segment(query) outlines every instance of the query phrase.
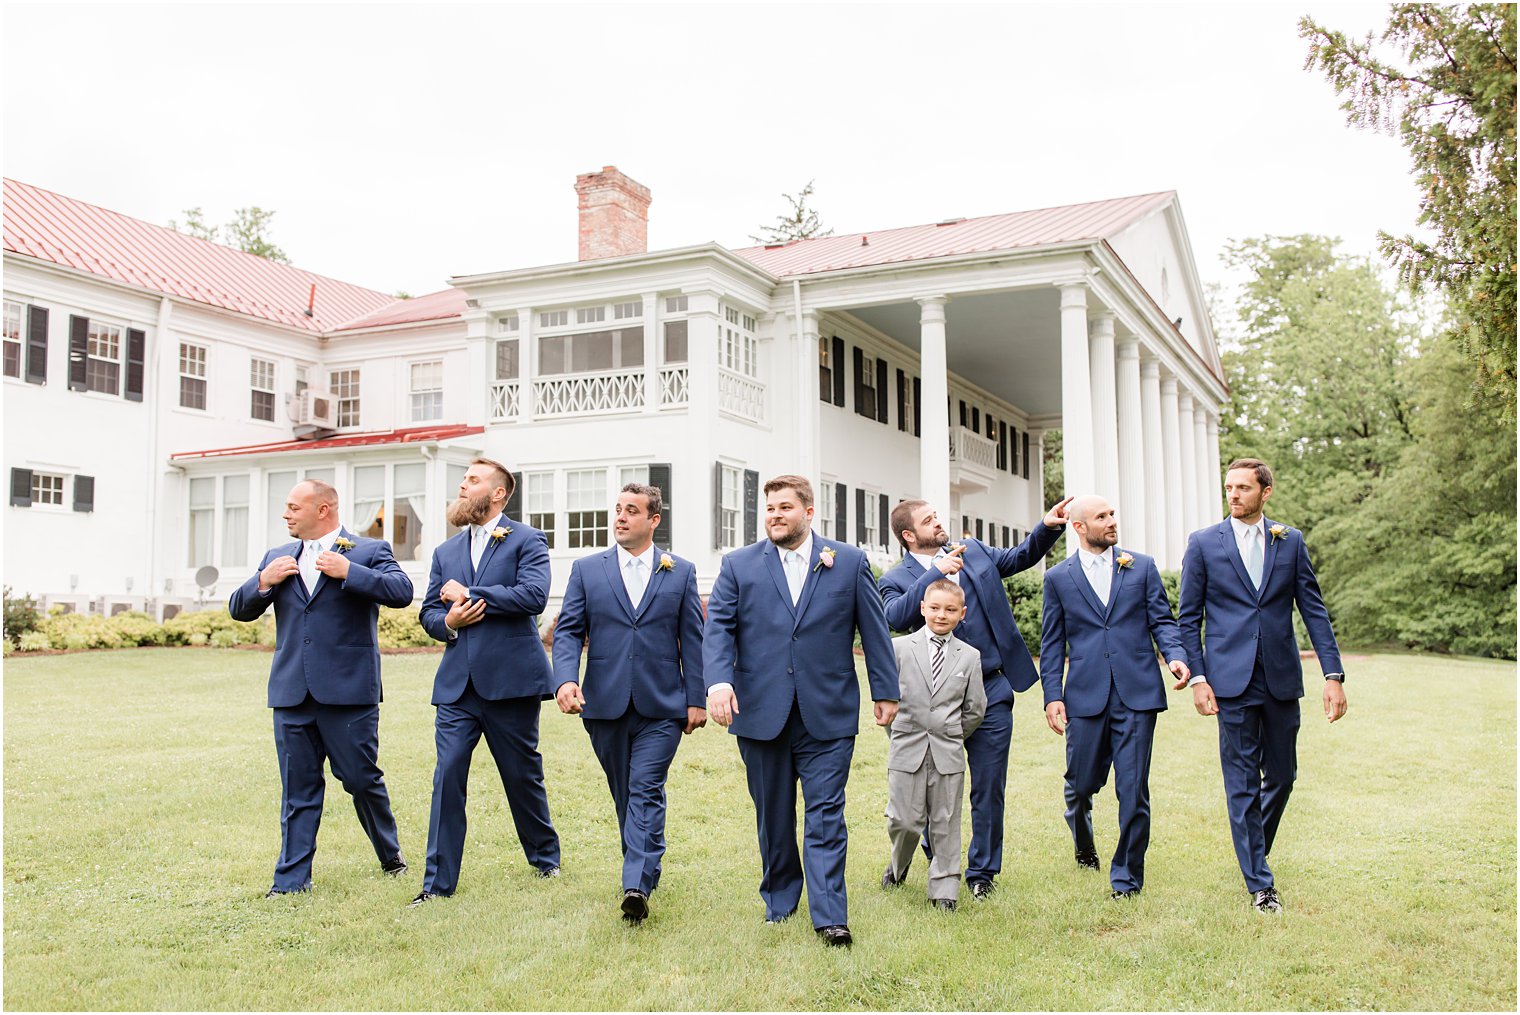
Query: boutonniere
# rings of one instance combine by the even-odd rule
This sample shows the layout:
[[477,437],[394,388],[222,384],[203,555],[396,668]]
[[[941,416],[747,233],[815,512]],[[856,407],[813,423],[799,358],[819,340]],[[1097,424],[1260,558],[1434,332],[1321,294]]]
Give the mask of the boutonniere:
[[1287,526],[1280,524],[1273,524],[1270,529],[1271,542],[1275,543],[1279,539],[1284,538],[1290,530]]
[[356,545],[353,541],[341,536],[334,540],[334,548],[339,551],[345,551],[353,549]]
[[494,541],[499,542],[512,532],[511,527],[498,526],[489,534]]
[[1121,569],[1127,569],[1131,567],[1134,561],[1133,556],[1127,552],[1123,552],[1116,559],[1117,566]]
[[670,571],[674,569],[675,565],[675,559],[668,553],[662,553],[658,564],[657,571]]
[[819,560],[812,571],[816,572],[820,567],[831,568],[834,566],[836,551],[831,548],[822,548],[820,552]]

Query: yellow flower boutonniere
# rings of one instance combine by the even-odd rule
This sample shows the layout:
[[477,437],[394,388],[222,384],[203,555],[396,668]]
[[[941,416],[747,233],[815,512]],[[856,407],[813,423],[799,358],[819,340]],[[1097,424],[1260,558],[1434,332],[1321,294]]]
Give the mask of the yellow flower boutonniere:
[[1121,569],[1128,569],[1133,565],[1134,559],[1130,553],[1124,552],[1119,555],[1116,559],[1117,566]]
[[499,542],[512,532],[511,527],[498,526],[489,534],[494,541]]
[[1270,529],[1271,542],[1275,543],[1279,539],[1284,538],[1290,530],[1287,526],[1280,524],[1274,524]]
[[813,569],[815,573],[820,567],[827,568],[832,568],[834,564],[836,552],[833,548],[821,548],[818,564]]
[[668,553],[661,553],[660,560],[657,569],[659,571],[670,571],[674,569],[675,565],[675,559]]
[[353,549],[356,545],[353,541],[341,536],[334,540],[334,548],[339,551],[345,551]]

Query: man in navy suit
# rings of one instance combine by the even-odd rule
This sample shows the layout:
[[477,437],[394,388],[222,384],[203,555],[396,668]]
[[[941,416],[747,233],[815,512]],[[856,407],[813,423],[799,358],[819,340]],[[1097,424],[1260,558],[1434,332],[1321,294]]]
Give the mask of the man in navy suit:
[[1242,458],[1229,464],[1224,487],[1231,517],[1190,535],[1183,562],[1178,622],[1191,669],[1195,708],[1203,715],[1217,715],[1222,773],[1235,852],[1256,911],[1276,913],[1283,908],[1267,860],[1296,775],[1296,741],[1301,719],[1299,700],[1304,694],[1302,667],[1291,617],[1296,603],[1324,674],[1323,711],[1331,723],[1345,715],[1344,673],[1333,629],[1301,533],[1264,516],[1264,507],[1272,492],[1272,471],[1263,461]]
[[282,788],[280,852],[269,897],[310,890],[316,836],[324,803],[324,759],[352,798],[360,822],[386,873],[397,877],[407,871],[378,758],[378,706],[382,699],[381,666],[377,636],[378,605],[400,608],[412,603],[413,587],[385,541],[359,537],[341,527],[337,492],[325,482],[306,480],[290,490],[283,518],[294,541],[266,552],[256,573],[230,595],[229,612],[235,620],[252,621],[274,606],[277,640],[268,689]]
[[972,811],[972,832],[964,875],[974,900],[986,900],[1001,869],[1006,779],[1012,727],[1013,694],[1033,686],[1039,676],[1015,622],[1002,580],[1038,564],[1063,534],[1069,497],[1054,506],[1018,548],[998,549],[973,538],[948,549],[949,538],[934,509],[923,500],[904,500],[894,508],[889,519],[894,533],[905,552],[903,560],[880,578],[880,591],[889,625],[896,631],[914,631],[924,623],[919,607],[927,587],[943,577],[958,583],[966,595],[966,615],[955,635],[981,652],[987,707],[982,725],[966,740]]
[[538,743],[540,702],[552,697],[550,665],[539,638],[536,619],[546,605],[550,576],[547,542],[542,532],[503,514],[515,482],[504,465],[484,458],[471,462],[448,513],[449,522],[462,530],[434,550],[428,589],[419,614],[423,628],[446,647],[436,673],[432,702],[436,707],[436,756],[425,881],[412,906],[456,891],[465,842],[467,781],[473,752],[483,734],[499,772],[521,846],[537,877],[552,878],[560,875],[560,843],[551,822]]
[[[702,661],[702,608],[692,563],[657,549],[652,538],[661,518],[662,494],[658,487],[632,483],[623,487],[614,510],[614,549],[574,561],[554,634],[553,663],[558,706],[567,714],[580,714],[611,791],[618,820],[623,854],[621,911],[625,919],[636,923],[648,916],[649,898],[659,882],[665,845],[666,779],[682,736],[706,724]],[[580,671],[583,646],[589,646],[584,680]]]
[[[710,716],[736,735],[756,813],[762,872],[760,889],[768,923],[779,923],[796,912],[805,880],[813,926],[830,946],[850,946],[844,873],[846,860],[845,791],[859,719],[859,684],[853,654],[854,633],[859,630],[877,725],[889,726],[897,712],[899,670],[867,558],[856,548],[820,539],[809,528],[814,514],[812,484],[802,476],[781,475],[765,483],[767,538],[725,555],[709,601],[703,660]],[[804,801],[804,847],[799,858],[796,836],[796,797],[799,780]]]
[[1072,831],[1078,865],[1099,870],[1091,818],[1091,797],[1103,787],[1112,766],[1119,811],[1119,836],[1110,866],[1111,898],[1129,898],[1141,892],[1150,827],[1148,778],[1157,716],[1166,708],[1165,685],[1155,652],[1159,647],[1174,675],[1185,681],[1189,675],[1179,634],[1153,558],[1117,548],[1118,530],[1114,509],[1102,497],[1079,497],[1067,512],[1079,540],[1079,552],[1047,570],[1044,579],[1040,667],[1047,723],[1056,734],[1066,736],[1067,766],[1065,781],[1066,818]]

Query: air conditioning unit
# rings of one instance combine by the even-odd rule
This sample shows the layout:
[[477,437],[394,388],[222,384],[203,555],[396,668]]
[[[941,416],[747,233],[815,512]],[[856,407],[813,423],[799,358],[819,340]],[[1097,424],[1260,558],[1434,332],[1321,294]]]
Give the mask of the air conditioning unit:
[[313,436],[318,430],[331,430],[336,427],[337,409],[337,399],[329,392],[308,389],[296,395],[290,403],[290,413],[298,437]]

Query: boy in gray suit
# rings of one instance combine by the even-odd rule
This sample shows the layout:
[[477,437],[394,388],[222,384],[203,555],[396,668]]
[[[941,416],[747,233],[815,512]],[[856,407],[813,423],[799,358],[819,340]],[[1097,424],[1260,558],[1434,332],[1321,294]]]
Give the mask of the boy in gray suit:
[[944,578],[929,585],[919,606],[926,623],[918,632],[892,640],[901,676],[899,711],[890,728],[887,819],[892,855],[881,882],[884,889],[902,884],[925,827],[932,851],[926,891],[931,904],[946,911],[956,909],[961,873],[961,815],[966,763],[963,741],[982,723],[987,704],[979,650],[952,636],[966,611],[964,594],[956,582]]

